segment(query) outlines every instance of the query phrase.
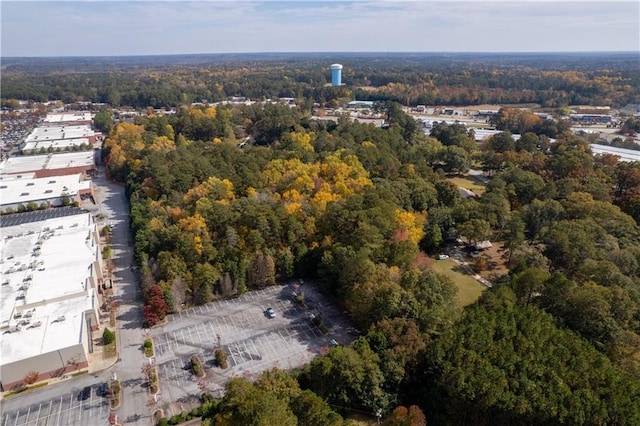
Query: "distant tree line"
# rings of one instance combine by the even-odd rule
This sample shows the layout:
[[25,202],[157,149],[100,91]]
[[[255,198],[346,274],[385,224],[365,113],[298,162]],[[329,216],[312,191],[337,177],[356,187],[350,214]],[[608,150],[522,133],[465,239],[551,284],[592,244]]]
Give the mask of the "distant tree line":
[[114,70],[104,72],[104,58],[99,65],[88,60],[83,64],[61,61],[50,63],[36,61],[28,66],[20,62],[5,66],[1,78],[4,99],[21,99],[37,101],[61,100],[66,103],[81,101],[106,103],[112,106],[153,107],[172,107],[204,100],[215,102],[225,100],[231,96],[242,96],[257,99],[284,97],[321,102],[328,102],[344,97],[362,100],[394,101],[406,105],[459,105],[536,103],[549,108],[580,104],[621,106],[636,101],[640,93],[640,79],[637,72],[637,56],[622,54],[568,57],[567,58],[508,55],[498,56],[443,57],[430,55],[405,57],[359,56],[344,58],[343,87],[327,87],[330,77],[327,59],[296,57],[285,59],[243,60],[237,58],[207,62],[204,58],[196,63],[181,64],[169,56],[162,68],[156,63],[130,64],[117,67],[118,58],[112,58]]

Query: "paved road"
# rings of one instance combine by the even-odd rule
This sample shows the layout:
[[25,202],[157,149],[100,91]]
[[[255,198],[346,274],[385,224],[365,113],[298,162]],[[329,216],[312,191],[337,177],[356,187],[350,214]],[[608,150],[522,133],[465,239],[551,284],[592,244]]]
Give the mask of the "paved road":
[[142,346],[144,336],[142,310],[142,296],[135,273],[131,266],[133,265],[133,250],[129,228],[129,213],[128,201],[124,192],[124,186],[107,181],[102,169],[94,180],[99,211],[112,228],[111,244],[114,263],[114,294],[120,303],[118,310],[118,326],[119,360],[110,372],[116,373],[123,386],[122,406],[115,411],[118,415],[121,423],[145,425],[152,424],[150,410],[147,406],[149,395],[141,368],[145,361]]

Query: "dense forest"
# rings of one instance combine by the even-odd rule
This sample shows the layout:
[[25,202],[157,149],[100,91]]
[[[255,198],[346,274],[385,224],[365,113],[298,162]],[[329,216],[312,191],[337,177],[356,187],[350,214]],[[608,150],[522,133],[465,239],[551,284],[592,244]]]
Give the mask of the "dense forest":
[[[327,59],[318,54],[295,60],[285,55],[248,56],[188,56],[180,66],[152,56],[138,63],[125,58],[96,72],[95,60],[59,60],[48,68],[37,59],[16,59],[3,62],[3,98],[102,102],[147,110],[133,122],[113,122],[108,110],[99,111],[95,124],[107,133],[102,156],[109,178],[126,184],[136,260],[140,267],[145,321],[151,327],[173,311],[297,278],[312,282],[344,309],[361,334],[352,344],[335,346],[298,371],[269,370],[252,383],[243,378],[231,379],[221,400],[203,394],[203,404],[189,415],[201,416],[206,425],[348,425],[351,413],[381,414],[384,425],[640,425],[640,163],[624,163],[610,155],[592,155],[588,140],[573,134],[567,122],[542,118],[523,109],[503,107],[491,122],[501,132],[477,144],[473,132],[461,124],[436,123],[427,136],[400,104],[536,103],[553,108],[574,104],[624,105],[640,97],[637,55],[404,55],[344,55],[331,58],[344,64],[343,87],[328,87]],[[455,281],[434,269],[437,256],[459,244],[472,245],[485,239],[501,245],[505,270],[475,302],[460,307]],[[342,118],[316,121],[309,112],[313,102],[335,102],[344,98],[377,101],[376,108],[386,111],[388,128]],[[295,97],[296,106],[271,103],[236,106],[191,105],[195,100],[221,101],[232,95],[259,98]],[[472,169],[482,170],[488,182],[477,196],[463,197],[454,180]],[[160,115],[148,107],[176,107],[176,114]],[[487,268],[480,257],[472,267],[479,271]]]
[[[640,95],[640,80],[637,53],[590,54],[389,54],[339,53],[331,56],[315,54],[196,55],[130,58],[3,58],[1,81],[4,99],[30,99],[34,101],[62,100],[66,103],[81,101],[107,103],[113,106],[149,107],[174,107],[204,100],[211,102],[225,100],[230,96],[242,96],[257,99],[284,97],[325,102],[338,98],[365,100],[396,101],[406,105],[451,105],[535,103],[547,108],[583,104],[620,106],[637,101]],[[330,61],[339,61],[344,65],[342,88],[325,87],[330,81]]]
[[[145,316],[150,326],[174,310],[274,284],[295,276],[318,281],[323,290],[344,307],[363,335],[351,345],[334,348],[295,373],[267,372],[255,383],[233,380],[221,402],[208,400],[198,413],[218,424],[343,424],[342,416],[353,410],[389,415],[387,424],[465,424],[639,424],[640,418],[640,163],[619,163],[614,156],[592,156],[587,141],[570,133],[567,123],[544,119],[518,109],[503,108],[494,121],[503,131],[479,146],[464,125],[440,123],[426,136],[398,104],[385,103],[391,126],[385,129],[344,119],[315,122],[304,109],[274,104],[233,107],[182,107],[172,116],[148,114],[131,123],[116,123],[104,145],[104,160],[110,177],[126,182],[131,204],[131,221],[146,300]],[[461,310],[455,306],[456,288],[449,277],[433,272],[431,257],[457,237],[467,241],[502,241],[509,271],[475,303]],[[466,171],[473,165],[492,177],[481,197],[463,198],[449,177]],[[239,147],[238,134],[252,136],[257,143]],[[300,397],[315,409],[300,410]],[[524,132],[516,142],[510,132]]]

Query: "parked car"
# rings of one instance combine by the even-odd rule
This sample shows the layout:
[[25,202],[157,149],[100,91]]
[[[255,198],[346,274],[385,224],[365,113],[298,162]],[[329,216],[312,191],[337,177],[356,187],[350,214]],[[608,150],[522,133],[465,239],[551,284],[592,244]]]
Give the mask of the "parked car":
[[26,328],[30,329],[39,327],[43,324],[42,323],[41,321],[37,321],[31,324]]
[[91,395],[91,387],[89,386],[85,387],[84,387],[82,391],[79,393],[78,398],[80,400],[84,400],[88,399]]
[[104,397],[108,396],[108,387],[107,383],[103,383],[99,385],[96,391],[96,395]]
[[449,259],[449,256],[445,254],[441,254],[439,255],[438,256],[438,260],[444,260]]
[[276,314],[273,308],[267,308],[266,313],[269,318],[275,318],[276,316]]
[[8,334],[18,332],[22,329],[21,328],[20,326],[15,326],[11,327],[2,333],[4,334]]

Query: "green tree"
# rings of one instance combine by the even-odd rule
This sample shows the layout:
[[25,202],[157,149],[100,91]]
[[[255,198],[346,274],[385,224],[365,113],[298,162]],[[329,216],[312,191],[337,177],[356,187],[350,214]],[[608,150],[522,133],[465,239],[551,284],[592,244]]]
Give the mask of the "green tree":
[[341,416],[331,409],[330,405],[316,394],[309,390],[304,390],[291,401],[291,408],[297,418],[299,426],[341,426],[343,423]]
[[378,366],[378,357],[370,348],[366,341],[357,341],[352,347],[340,346],[331,349],[326,356],[314,358],[306,369],[302,381],[306,385],[318,395],[334,405],[348,408],[363,409],[373,413],[378,409],[386,410],[388,405],[388,398],[383,389],[384,378]]
[[102,336],[103,342],[104,345],[108,345],[114,342],[116,338],[115,332],[112,331],[107,328],[105,328]]
[[442,406],[447,421],[457,424],[468,424],[471,418],[476,425],[503,424],[614,424],[631,425],[640,421],[640,384],[638,380],[625,374],[585,341],[569,331],[557,327],[553,318],[534,308],[512,303],[514,296],[508,288],[502,286],[484,293],[479,303],[467,309],[458,325],[438,341],[432,354],[438,385],[446,397],[448,403]]
[[457,230],[460,236],[466,238],[469,242],[473,244],[490,238],[491,234],[490,224],[484,219],[471,219],[457,226]]
[[233,378],[227,383],[225,395],[219,405],[220,412],[215,415],[215,424],[222,424],[256,426],[269,426],[273,425],[294,426],[298,424],[297,419],[289,407],[287,401],[279,398],[273,394],[249,383],[245,378]]
[[93,121],[94,127],[101,132],[106,136],[110,133],[114,125],[113,119],[112,117],[112,113],[107,110],[103,109],[96,113]]

